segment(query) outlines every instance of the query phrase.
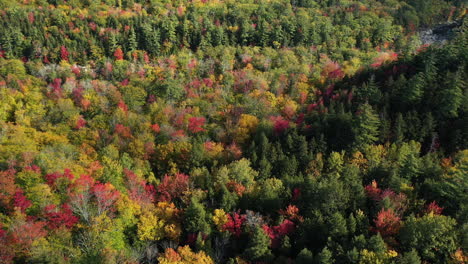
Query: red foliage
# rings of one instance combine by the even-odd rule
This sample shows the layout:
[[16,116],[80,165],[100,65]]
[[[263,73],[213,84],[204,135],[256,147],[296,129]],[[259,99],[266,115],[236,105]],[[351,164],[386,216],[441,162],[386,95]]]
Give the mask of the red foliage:
[[298,222],[302,222],[303,221],[303,217],[299,215],[299,209],[294,205],[288,205],[288,207],[284,210],[280,209],[279,213],[287,218],[287,219]]
[[122,110],[126,113],[128,112],[128,107],[123,100],[120,100],[118,104],[118,108]]
[[61,78],[55,78],[52,84],[51,85],[52,90],[50,94],[56,98],[61,98],[63,94],[63,90],[61,86],[62,81]]
[[33,12],[29,12],[28,15],[28,20],[30,24],[33,24],[35,20],[34,14]]
[[438,205],[434,200],[433,202],[432,202],[426,206],[426,211],[427,213],[431,213],[431,212],[436,215],[440,215],[442,213],[443,209],[443,208]]
[[196,59],[192,59],[188,64],[188,68],[190,69],[194,69],[197,65],[197,61]]
[[124,59],[124,55],[123,52],[119,46],[115,51],[114,54],[113,53],[115,59],[118,60],[122,60]]
[[270,119],[273,123],[273,127],[276,134],[280,134],[284,131],[289,128],[289,121],[284,119],[282,116],[273,116],[275,117],[270,117]]
[[49,186],[55,186],[57,181],[60,179],[65,179],[69,181],[71,181],[74,177],[75,176],[71,173],[70,169],[65,169],[63,174],[57,173],[58,172],[49,174],[48,173],[45,177],[46,181]]
[[299,102],[301,105],[304,104],[307,99],[308,93],[303,91],[300,92]]
[[49,60],[47,55],[46,54],[43,58],[43,63],[46,64],[50,64],[50,60]]
[[89,22],[88,24],[89,28],[93,31],[96,31],[97,27],[97,24],[94,22]]
[[93,186],[95,181],[91,176],[87,175],[81,175],[74,183],[72,187],[74,190],[80,192],[87,191]]
[[406,196],[402,193],[397,194],[393,191],[389,189],[383,190],[383,191],[377,186],[377,182],[373,181],[370,185],[365,186],[365,191],[368,197],[377,202],[381,202],[383,200],[387,198],[391,201],[392,208],[397,212],[400,213],[406,209],[406,200],[407,200]]
[[398,217],[392,209],[387,209],[389,210],[382,209],[378,214],[376,219],[374,221],[376,228],[375,226],[375,231],[380,233],[383,237],[387,236],[391,236],[397,234],[399,230],[400,226],[400,217]]
[[20,251],[28,251],[33,242],[38,239],[44,237],[48,233],[44,229],[45,224],[47,223],[39,221],[37,222],[29,221],[19,223],[13,227],[13,229],[9,237],[10,243],[14,244],[16,248]]
[[170,201],[175,198],[180,197],[184,192],[188,190],[189,184],[189,176],[181,173],[176,174],[171,176],[167,175],[164,176],[160,184],[156,187],[157,201]]
[[246,220],[246,216],[244,215],[240,215],[239,213],[235,212],[231,214],[227,214],[228,220],[225,224],[224,224],[222,229],[229,232],[235,236],[239,238],[242,232],[242,228],[241,230],[243,224]]
[[192,133],[196,133],[201,132],[206,130],[201,127],[205,124],[206,120],[204,117],[190,117],[189,120],[188,128]]
[[66,47],[65,46],[61,46],[60,53],[61,59],[65,61],[69,61],[69,53]]
[[8,170],[0,172],[0,206],[5,208],[10,206],[11,201],[14,194],[15,194],[16,188],[14,180],[16,172],[14,169],[8,169]]
[[33,165],[29,166],[25,166],[24,169],[25,171],[29,171],[31,172],[40,174],[41,173],[41,169],[36,165]]
[[307,112],[309,113],[315,109],[316,109],[318,105],[317,103],[312,103],[314,104],[309,104],[307,108]]
[[80,129],[84,127],[87,123],[87,122],[81,115],[76,122],[75,125],[75,129],[79,130]]
[[74,65],[71,67],[71,70],[76,76],[80,76],[81,72],[80,68],[76,65]]
[[124,79],[122,82],[121,80],[121,85],[123,86],[127,86],[129,83],[129,79],[128,78]]
[[120,192],[113,187],[110,183],[98,183],[93,186],[92,191],[96,200],[98,212],[100,214],[109,210],[110,210],[114,209],[112,208],[114,204],[119,197],[120,196]]
[[130,128],[125,126],[121,124],[116,124],[115,129],[115,133],[116,133],[121,136],[125,138],[130,138],[132,134]]
[[214,86],[213,85],[213,81],[209,78],[205,78],[204,77],[203,82],[205,85],[205,86],[210,87]]
[[241,184],[234,181],[231,181],[227,183],[226,186],[227,187],[229,191],[234,192],[239,196],[242,196],[246,189],[246,187]]
[[75,103],[75,104],[79,105],[81,101],[82,99],[83,101],[83,96],[84,88],[82,87],[76,87],[72,92],[72,97]]
[[279,247],[281,241],[284,236],[294,232],[295,228],[295,224],[291,221],[287,219],[277,226],[270,227],[267,225],[265,225],[261,228],[267,233],[271,240],[271,248],[275,248]]
[[253,80],[249,79],[246,72],[242,71],[235,71],[233,72],[234,78],[234,83],[233,87],[235,91],[247,93],[248,92],[254,88],[254,84]]
[[242,151],[238,145],[234,142],[228,146],[227,149],[226,149],[229,155],[230,156],[235,159],[239,159],[242,155]]
[[300,113],[297,118],[295,123],[299,126],[302,125],[305,119],[305,115],[304,113]]
[[382,192],[382,191],[378,186],[377,182],[374,179],[371,184],[366,186],[365,187],[365,191],[368,197],[369,197],[373,200],[377,201],[380,200],[381,197],[380,196]]
[[32,205],[31,201],[28,200],[26,196],[24,196],[24,194],[23,190],[19,189],[18,189],[14,195],[13,200],[15,209],[16,208],[20,208],[20,209],[23,213],[27,209]]
[[327,61],[329,62],[325,63],[322,72],[322,76],[327,77],[331,79],[340,79],[344,77],[344,73],[341,69],[340,65],[338,63],[331,61]]
[[177,130],[173,132],[172,132],[170,136],[174,139],[186,137],[185,136],[184,130],[180,129],[178,130]]
[[129,197],[140,204],[150,204],[154,202],[155,196],[155,190],[153,185],[149,185],[144,179],[140,179],[137,175],[130,170],[124,168],[124,172],[126,176],[126,181]]
[[68,204],[64,204],[61,206],[61,210],[58,210],[54,204],[45,207],[45,217],[47,220],[47,225],[49,229],[56,229],[62,227],[70,228],[78,222],[78,217],[74,216],[73,213]]
[[151,125],[151,129],[156,133],[159,133],[160,131],[160,126],[158,124],[155,124]]
[[11,264],[15,262],[13,262],[14,254],[14,250],[12,246],[11,242],[8,237],[7,231],[3,229],[3,225],[0,221],[0,263]]
[[294,188],[292,192],[292,200],[294,201],[298,199],[299,199],[299,198],[301,195],[301,189],[297,188]]

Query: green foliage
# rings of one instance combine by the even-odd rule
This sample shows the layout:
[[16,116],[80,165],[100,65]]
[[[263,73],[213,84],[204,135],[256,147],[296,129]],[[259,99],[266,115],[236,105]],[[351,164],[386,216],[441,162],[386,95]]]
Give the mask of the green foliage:
[[[400,232],[400,238],[402,245],[406,248],[415,248],[423,260],[435,262],[447,262],[456,249],[457,239],[455,229],[456,221],[452,218],[447,216],[427,214],[419,218],[412,216],[408,218]],[[435,248],[439,249],[436,251],[432,250]]]
[[253,232],[251,238],[248,243],[245,252],[244,250],[244,255],[249,259],[255,261],[267,261],[271,259],[272,255],[270,249],[269,250],[270,239],[263,229],[259,226],[257,226],[251,231]]
[[380,122],[378,117],[370,105],[366,103],[366,104],[362,105],[360,109],[357,117],[355,120],[354,130],[355,138],[355,147],[362,150],[366,145],[371,144],[376,142],[378,138],[379,128]]

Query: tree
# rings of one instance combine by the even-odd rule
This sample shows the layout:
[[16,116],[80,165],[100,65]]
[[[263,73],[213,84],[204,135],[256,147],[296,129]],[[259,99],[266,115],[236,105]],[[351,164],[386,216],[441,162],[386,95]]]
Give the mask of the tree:
[[184,191],[187,191],[189,186],[189,176],[181,173],[177,173],[171,176],[167,175],[164,176],[160,184],[156,188],[156,193],[158,201],[170,201],[177,198],[180,198]]
[[303,248],[297,256],[295,260],[295,263],[300,264],[308,264],[313,263],[313,253],[309,250],[307,248]]
[[458,71],[454,73],[448,72],[446,79],[447,85],[445,85],[440,93],[440,97],[441,103],[440,108],[440,114],[447,118],[453,118],[458,116],[458,109],[462,106],[463,98],[463,87],[467,88],[463,80],[462,76],[463,72],[460,68]]
[[316,259],[316,263],[319,264],[330,264],[334,263],[333,255],[331,251],[326,247],[324,247],[321,252],[317,255]]
[[191,117],[190,119],[189,117],[189,122],[188,127],[189,131],[193,133],[197,133],[205,131],[205,129],[201,127],[205,124],[206,120],[204,117]]
[[374,222],[376,226],[376,231],[380,233],[383,237],[392,236],[398,233],[400,226],[400,219],[391,208],[387,210],[383,209],[378,213],[377,217],[374,221]]
[[164,253],[164,254],[157,258],[160,264],[177,264],[181,263],[192,264],[214,264],[213,260],[205,252],[201,251],[197,253],[193,252],[189,246],[184,246],[182,247],[178,247],[176,252],[173,248],[167,248]]
[[406,252],[405,252],[398,262],[400,264],[421,264],[421,260],[416,250],[414,249],[410,250],[412,251]]
[[122,50],[119,46],[115,51],[113,55],[114,55],[115,60],[122,60],[124,59],[124,55]]
[[455,227],[457,222],[451,217],[442,215],[435,215],[430,213],[418,218],[411,216],[405,221],[403,226],[400,231],[400,240],[403,247],[408,248],[413,248],[416,250],[423,260],[438,263],[447,263],[457,248],[457,239]]
[[362,150],[366,145],[372,144],[378,140],[380,120],[370,105],[366,103],[359,108],[357,115],[355,119],[354,127],[355,143],[355,147]]
[[269,248],[270,243],[270,239],[261,226],[256,226],[252,231],[246,250],[244,251],[244,255],[249,259],[253,261],[266,261],[271,260],[272,254]]
[[60,56],[63,61],[68,61],[69,59],[69,53],[66,47],[65,46],[61,46],[60,51]]
[[208,217],[204,207],[196,198],[192,198],[189,206],[186,210],[184,216],[184,228],[189,232],[196,233],[200,232],[205,235],[209,235],[211,233],[211,229],[208,221]]

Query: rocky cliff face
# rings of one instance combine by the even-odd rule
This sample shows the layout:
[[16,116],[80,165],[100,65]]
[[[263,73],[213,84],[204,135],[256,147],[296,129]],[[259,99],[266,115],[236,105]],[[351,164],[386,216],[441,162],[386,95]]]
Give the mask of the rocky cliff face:
[[461,25],[461,21],[455,21],[453,22],[447,23],[435,26],[434,28],[423,30],[419,32],[422,44],[431,44],[438,43],[443,44],[447,41],[453,37],[453,31]]

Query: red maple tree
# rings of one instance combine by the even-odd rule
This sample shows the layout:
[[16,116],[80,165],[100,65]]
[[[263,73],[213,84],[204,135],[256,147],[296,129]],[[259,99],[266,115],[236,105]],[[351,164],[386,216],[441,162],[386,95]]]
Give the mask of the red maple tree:
[[124,55],[122,50],[119,46],[115,51],[114,54],[114,58],[117,60],[122,60],[124,59]]

